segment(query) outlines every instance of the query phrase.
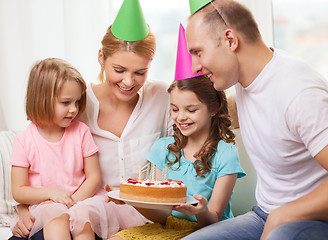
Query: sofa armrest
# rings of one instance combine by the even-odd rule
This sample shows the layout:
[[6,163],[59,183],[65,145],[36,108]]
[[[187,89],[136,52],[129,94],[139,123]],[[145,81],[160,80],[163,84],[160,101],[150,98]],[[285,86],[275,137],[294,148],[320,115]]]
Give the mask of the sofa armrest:
[[13,199],[11,191],[11,167],[9,164],[12,148],[13,143],[16,132],[12,131],[0,131],[0,227],[9,227],[11,219],[14,217],[15,213],[14,208],[15,202]]
[[0,239],[9,239],[12,235],[11,229],[8,227],[0,227]]
[[257,205],[255,197],[255,193],[256,183],[257,179],[256,172],[248,156],[243,144],[241,136],[240,129],[235,129],[234,132],[236,136],[236,147],[238,148],[238,152],[240,160],[240,164],[246,173],[246,176],[242,178],[237,180],[232,198],[231,206],[234,217],[245,213],[251,210],[252,206]]

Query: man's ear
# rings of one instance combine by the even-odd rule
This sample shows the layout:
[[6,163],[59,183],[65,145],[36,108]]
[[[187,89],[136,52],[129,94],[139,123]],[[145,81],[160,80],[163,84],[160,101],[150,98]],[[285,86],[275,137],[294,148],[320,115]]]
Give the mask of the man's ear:
[[225,35],[225,37],[229,44],[229,49],[230,47],[232,51],[234,51],[238,48],[239,42],[239,40],[237,34],[231,29],[226,29],[224,33]]
[[99,49],[98,54],[98,61],[102,68],[104,67],[104,62],[103,53],[102,49]]

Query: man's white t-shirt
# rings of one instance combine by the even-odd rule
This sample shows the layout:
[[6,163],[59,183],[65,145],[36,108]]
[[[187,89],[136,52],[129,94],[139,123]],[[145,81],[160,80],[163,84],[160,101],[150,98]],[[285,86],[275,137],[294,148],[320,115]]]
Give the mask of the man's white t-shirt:
[[264,211],[268,213],[278,207],[295,200],[307,194],[328,178],[328,173],[314,158],[328,143],[328,83],[303,62],[289,56],[280,50],[274,49],[274,56],[251,85],[244,89],[239,83],[236,87],[236,99],[241,132],[244,145],[257,173],[256,199],[259,207]]

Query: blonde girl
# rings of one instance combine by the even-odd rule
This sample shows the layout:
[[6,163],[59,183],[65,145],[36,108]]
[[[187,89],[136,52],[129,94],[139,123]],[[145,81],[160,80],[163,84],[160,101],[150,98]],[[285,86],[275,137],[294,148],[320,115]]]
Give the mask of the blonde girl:
[[15,200],[19,203],[29,205],[30,214],[36,219],[30,233],[30,237],[44,227],[44,239],[50,239],[78,239],[95,239],[94,231],[100,235],[104,215],[103,207],[105,203],[103,198],[94,195],[100,187],[101,179],[101,174],[97,155],[98,149],[87,126],[83,123],[75,119],[84,112],[86,105],[86,84],[78,71],[62,59],[49,58],[35,64],[30,73],[28,83],[26,98],[26,109],[27,117],[31,122],[25,130],[17,135],[15,140],[11,159],[12,171],[12,192]]

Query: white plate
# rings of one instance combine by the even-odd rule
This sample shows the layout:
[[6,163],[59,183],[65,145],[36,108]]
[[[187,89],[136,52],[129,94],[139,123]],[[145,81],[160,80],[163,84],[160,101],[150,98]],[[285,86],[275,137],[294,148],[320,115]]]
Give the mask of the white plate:
[[187,196],[187,200],[186,203],[163,203],[151,202],[137,201],[133,200],[123,199],[119,197],[119,191],[121,190],[116,190],[108,192],[108,196],[114,199],[120,200],[125,202],[127,204],[131,205],[135,207],[151,209],[173,209],[171,208],[175,205],[189,204],[193,204],[198,203],[198,200],[197,200],[191,196]]

